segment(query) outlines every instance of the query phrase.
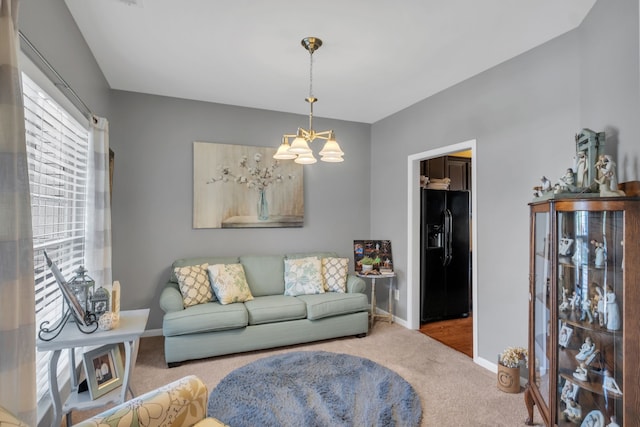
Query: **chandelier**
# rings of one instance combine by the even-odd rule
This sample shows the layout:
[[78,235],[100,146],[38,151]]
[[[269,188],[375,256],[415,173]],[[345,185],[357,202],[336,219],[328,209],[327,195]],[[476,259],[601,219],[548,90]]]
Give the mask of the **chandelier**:
[[[313,95],[313,53],[321,47],[322,42],[319,38],[313,37],[306,37],[301,42],[302,46],[310,53],[310,74],[309,95],[305,100],[310,104],[309,123],[309,129],[299,128],[296,134],[283,134],[282,142],[273,158],[279,160],[294,159],[295,162],[301,164],[312,164],[318,162],[310,148],[308,144],[317,139],[327,140],[319,154],[322,161],[329,162],[342,162],[344,153],[338,144],[333,130],[319,131],[313,130],[313,106],[317,99]],[[294,138],[290,145],[289,138]]]

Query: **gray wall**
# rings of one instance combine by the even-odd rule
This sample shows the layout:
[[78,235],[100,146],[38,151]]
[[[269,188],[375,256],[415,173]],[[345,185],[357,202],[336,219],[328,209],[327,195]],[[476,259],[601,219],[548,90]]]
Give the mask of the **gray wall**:
[[[73,88],[94,113],[100,116],[108,117],[110,89],[100,69],[67,8],[63,0],[24,0],[19,3],[19,29]],[[25,51],[30,57],[29,52]]]
[[555,180],[573,163],[574,134],[584,127],[611,133],[609,151],[622,161],[622,180],[637,180],[640,149],[637,143],[639,110],[638,103],[638,2],[633,0],[612,3],[599,0],[581,27],[374,124],[372,130],[372,187],[387,196],[383,200],[371,197],[371,223],[393,241],[395,263],[399,271],[400,303],[397,310],[400,317],[406,318],[407,304],[406,260],[407,253],[407,158],[411,155],[473,139],[477,139],[476,162],[478,207],[475,216],[478,235],[477,248],[478,298],[474,313],[478,318],[478,355],[492,362],[506,345],[526,345],[528,317],[528,204],[532,199],[531,187],[538,185],[541,174]]
[[[111,100],[113,109],[110,118],[110,143],[116,154],[112,212],[113,226],[113,259],[114,279],[120,280],[123,287],[124,308],[152,307],[148,328],[161,328],[161,313],[158,306],[158,296],[169,275],[169,267],[175,259],[193,256],[259,254],[274,254],[311,250],[328,250],[352,257],[352,240],[369,236],[369,187],[370,125],[317,118],[316,129],[334,129],[345,155],[345,163],[320,163],[304,167],[305,207],[305,224],[303,228],[279,229],[192,229],[193,195],[193,141],[278,147],[283,132],[294,132],[297,127],[305,123],[305,116],[288,114],[119,91],[113,91]],[[319,141],[312,143],[317,153]]]
[[300,229],[234,230],[194,230],[191,226],[192,202],[192,142],[196,140],[237,144],[276,146],[282,133],[305,123],[305,116],[211,104],[108,90],[104,79],[62,0],[22,0],[19,26],[95,112],[110,119],[111,145],[117,153],[113,208],[114,277],[123,283],[123,308],[152,307],[149,329],[161,327],[157,298],[172,260],[181,256],[281,252],[299,250],[330,249],[350,256],[352,239],[366,237],[392,239],[401,297],[396,314],[406,318],[407,200],[407,156],[471,139],[477,139],[477,167],[478,291],[479,355],[491,361],[504,346],[527,343],[528,209],[532,188],[544,173],[554,180],[572,163],[573,135],[583,127],[607,131],[609,151],[618,158],[621,181],[638,179],[639,62],[637,0],[599,1],[579,28],[372,125],[317,119],[318,129],[334,128],[346,153],[344,164],[305,167],[305,227]]

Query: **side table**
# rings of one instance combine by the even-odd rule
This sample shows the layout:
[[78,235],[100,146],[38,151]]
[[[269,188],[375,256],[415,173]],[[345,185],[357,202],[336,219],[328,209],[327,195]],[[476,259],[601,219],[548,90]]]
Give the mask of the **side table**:
[[[372,328],[376,318],[380,318],[387,319],[391,324],[393,321],[393,280],[396,276],[395,273],[373,274],[367,274],[357,273],[358,277],[371,280],[371,314],[370,312],[371,320],[371,326]],[[388,299],[387,314],[380,314],[376,313],[376,293],[375,289],[376,285],[376,279],[387,279],[388,287]]]
[[[60,335],[51,341],[43,341],[38,339],[36,345],[38,351],[52,351],[49,363],[49,380],[50,394],[53,404],[53,414],[52,427],[59,427],[64,413],[67,418],[67,426],[71,425],[71,411],[76,410],[84,410],[98,408],[113,403],[117,404],[125,402],[128,390],[133,395],[129,383],[134,365],[137,357],[138,341],[145,329],[150,309],[120,311],[120,320],[118,328],[107,331],[99,330],[90,334],[86,334],[79,331],[76,325],[69,322],[65,325]],[[97,346],[124,343],[125,355],[125,362],[122,386],[111,391],[95,400],[91,399],[88,391],[78,393],[78,380],[75,367],[75,349],[80,347]],[[64,349],[69,350],[69,362],[71,381],[71,392],[69,397],[63,405],[61,399],[57,376],[59,356]]]

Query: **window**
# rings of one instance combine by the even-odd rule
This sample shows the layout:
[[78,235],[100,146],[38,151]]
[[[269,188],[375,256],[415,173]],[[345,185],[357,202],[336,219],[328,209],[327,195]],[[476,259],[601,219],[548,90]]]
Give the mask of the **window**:
[[[43,250],[57,264],[65,278],[70,279],[75,268],[84,263],[84,246],[87,172],[88,130],[68,113],[23,72],[23,84],[26,139],[32,211],[34,255],[36,328],[46,321],[52,325],[62,316],[64,307],[62,295],[54,278],[44,259]],[[38,401],[48,392],[48,365],[49,353],[37,351],[36,360]],[[60,372],[68,372],[67,351],[61,354]]]

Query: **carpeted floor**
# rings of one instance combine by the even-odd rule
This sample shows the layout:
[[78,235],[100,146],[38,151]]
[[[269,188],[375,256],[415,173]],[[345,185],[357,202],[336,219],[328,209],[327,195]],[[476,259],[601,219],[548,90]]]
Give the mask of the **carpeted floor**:
[[296,351],[262,358],[233,371],[222,380],[211,393],[208,405],[208,414],[231,426],[238,427],[269,426],[339,426],[416,427],[420,425],[422,411],[420,400],[412,386],[396,373],[368,359],[345,354],[321,351]]
[[[369,359],[396,372],[412,385],[420,397],[423,411],[422,426],[455,427],[522,427],[527,416],[523,393],[509,394],[499,391],[496,385],[496,374],[477,365],[468,357],[416,331],[384,322],[377,322],[366,338],[345,338],[271,350],[232,355],[187,362],[178,367],[170,369],[166,368],[163,351],[163,337],[142,338],[137,363],[132,378],[132,387],[138,395],[189,374],[197,374],[211,390],[227,375],[237,368],[267,356],[295,351],[325,351],[349,354]],[[77,412],[73,414],[74,422],[87,418],[91,413]],[[534,410],[534,421],[542,426],[541,417]]]

